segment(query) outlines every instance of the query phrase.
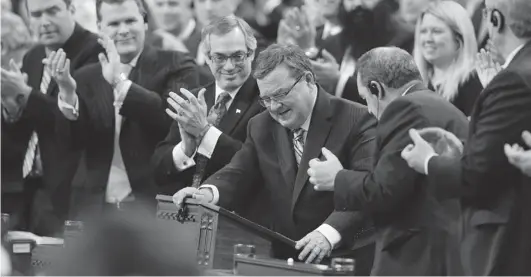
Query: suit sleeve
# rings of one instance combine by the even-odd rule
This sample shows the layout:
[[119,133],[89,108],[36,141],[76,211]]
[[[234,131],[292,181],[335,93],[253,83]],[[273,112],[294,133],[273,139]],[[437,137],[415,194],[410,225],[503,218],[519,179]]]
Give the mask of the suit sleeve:
[[438,157],[433,157],[428,163],[428,175],[438,195],[446,195],[450,197],[469,196],[489,202],[493,201],[507,189],[507,184],[512,182],[513,176],[521,176],[520,172],[514,167],[510,165],[504,153],[503,147],[505,143],[511,144],[516,143],[524,146],[521,136],[522,132],[530,128],[531,108],[531,95],[525,81],[515,73],[504,71],[497,76],[482,94],[484,95],[480,105],[476,106],[479,111],[471,129],[473,133],[468,139],[464,155],[461,160]]
[[154,172],[156,181],[160,185],[169,183],[173,181],[180,172],[176,168],[174,164],[172,151],[175,146],[181,141],[178,124],[176,122],[172,123],[172,124],[166,137],[163,141],[158,144],[156,148],[152,157],[152,163],[154,167]]
[[[362,174],[368,174],[370,171],[372,166],[375,143],[374,137],[375,133],[376,121],[368,112],[360,121],[356,130],[358,131],[349,137],[349,141],[356,141],[349,150],[349,165],[344,167],[349,170],[354,170]],[[365,218],[363,214],[358,211],[348,211],[336,209],[327,219],[324,223],[328,224],[338,231],[341,235],[343,240],[346,244],[350,244],[353,238],[352,234],[361,229],[365,223]]]
[[196,66],[192,59],[187,55],[174,55],[172,64],[168,74],[166,86],[162,94],[148,90],[140,86],[133,83],[130,88],[123,102],[122,108],[120,110],[120,114],[126,117],[133,119],[143,125],[146,131],[158,133],[163,137],[167,134],[168,129],[171,124],[172,120],[165,112],[167,105],[166,100],[170,92],[179,92],[181,88],[190,89],[196,88],[199,84],[198,73]]
[[76,93],[78,97],[79,108],[77,120],[69,120],[58,108],[57,100],[54,101],[56,108],[57,106],[55,131],[59,142],[66,147],[70,149],[80,149],[84,148],[89,133],[90,123],[90,114],[87,107],[86,99],[86,95],[89,89],[83,80],[87,78],[86,74],[77,74],[73,77],[77,82],[77,86]]
[[241,149],[237,152],[229,163],[207,179],[204,183],[216,186],[219,192],[219,205],[231,209],[237,209],[242,204],[255,192],[260,190],[263,183],[262,174],[258,162],[258,158],[255,146],[255,142],[252,136],[253,120],[248,123],[247,137]]
[[368,175],[365,171],[350,170],[346,169],[339,172],[335,180],[335,204],[337,210],[347,210],[362,211],[368,213],[386,212],[400,207],[415,190],[415,185],[421,176],[408,166],[401,156],[401,152],[410,141],[408,131],[412,128],[417,129],[427,127],[427,124],[415,106],[408,102],[396,99],[387,109],[385,115],[380,120],[378,128],[380,132],[386,132],[379,134],[379,149],[378,160],[372,171]]

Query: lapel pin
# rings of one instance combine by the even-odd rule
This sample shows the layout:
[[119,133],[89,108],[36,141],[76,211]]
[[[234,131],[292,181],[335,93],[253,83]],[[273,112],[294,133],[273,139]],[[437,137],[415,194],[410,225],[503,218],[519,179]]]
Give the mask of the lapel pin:
[[241,111],[240,109],[236,109],[236,113],[238,114],[242,112]]

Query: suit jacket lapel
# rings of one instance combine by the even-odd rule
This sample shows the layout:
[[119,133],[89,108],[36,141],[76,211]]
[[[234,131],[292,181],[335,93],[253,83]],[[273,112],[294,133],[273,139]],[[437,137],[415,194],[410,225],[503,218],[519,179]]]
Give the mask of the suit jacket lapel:
[[327,93],[321,87],[319,90],[315,106],[313,110],[312,117],[304,148],[296,178],[294,187],[294,191],[292,201],[292,210],[294,208],[300,194],[307,182],[309,177],[307,173],[309,166],[309,161],[314,158],[317,158],[321,156],[321,148],[324,146],[330,132],[332,124],[331,119],[333,114],[333,110],[330,103],[330,99]]
[[[215,93],[216,88],[215,83],[210,83],[212,84],[205,86],[206,90],[204,95],[206,104],[207,104],[207,115],[215,103]],[[196,98],[198,95],[199,89],[195,94]]]
[[276,148],[277,153],[280,167],[285,181],[288,186],[293,187],[295,180],[297,169],[297,167],[293,148],[292,139],[289,135],[287,129],[280,125],[281,124],[276,123],[273,132],[273,137]]
[[222,119],[219,125],[219,129],[226,133],[230,134],[242,117],[242,116],[251,104],[257,93],[256,82],[253,77],[249,77],[242,87],[240,89],[236,95],[229,109],[225,115]]

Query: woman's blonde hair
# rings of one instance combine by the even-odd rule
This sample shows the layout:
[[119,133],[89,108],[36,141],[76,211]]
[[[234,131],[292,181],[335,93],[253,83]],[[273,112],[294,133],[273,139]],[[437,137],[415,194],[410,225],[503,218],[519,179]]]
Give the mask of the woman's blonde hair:
[[450,101],[454,99],[457,94],[459,86],[468,80],[475,71],[475,59],[478,48],[473,25],[468,13],[461,5],[453,1],[445,0],[432,3],[421,15],[417,21],[415,33],[415,40],[414,57],[424,80],[427,84],[433,75],[433,65],[426,60],[421,52],[420,30],[422,21],[425,15],[429,14],[443,21],[452,31],[454,38],[458,44],[459,49],[455,60],[447,70],[443,82],[436,90],[446,99]]

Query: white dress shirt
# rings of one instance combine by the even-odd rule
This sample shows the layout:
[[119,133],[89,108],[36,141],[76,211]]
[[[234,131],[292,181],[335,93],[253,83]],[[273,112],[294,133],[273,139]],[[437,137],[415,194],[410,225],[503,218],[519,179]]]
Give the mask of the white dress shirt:
[[[506,69],[508,66],[513,60],[518,53],[522,50],[525,45],[524,43],[513,50],[507,57],[505,62],[502,66],[503,69]],[[437,156],[439,155],[435,153],[431,155],[430,155],[425,159],[424,166],[424,170],[426,175],[428,175],[428,171],[429,161],[430,161],[432,157]]]
[[[333,249],[340,243],[341,239],[341,235],[336,229],[331,226],[327,224],[323,224],[316,229],[316,230],[320,232],[325,237],[331,245]],[[304,140],[306,143],[306,138],[309,130],[314,106],[316,102],[317,94],[316,94],[313,100],[311,112],[310,113],[305,121],[301,126],[302,129],[305,130],[304,136]],[[205,184],[199,188],[208,188],[212,191],[213,199],[211,203],[215,204],[219,202],[219,198],[220,196],[217,187],[211,185]]]
[[[211,126],[206,133],[196,151],[200,154],[210,159],[211,158],[218,140],[222,133],[217,127]],[[195,165],[194,158],[196,154],[195,152],[190,158],[184,152],[184,146],[181,140],[174,148],[172,152],[174,164],[178,171],[183,171]],[[240,87],[233,91],[227,91],[231,98],[227,101],[226,106],[227,112],[241,87]],[[224,90],[219,87],[216,82],[215,89],[215,103],[217,102],[218,98]]]
[[349,46],[345,52],[340,67],[340,76],[336,85],[335,94],[335,96],[340,97],[342,97],[348,79],[354,75],[356,67],[356,62],[354,58],[352,57],[351,52],[351,47]]
[[[132,191],[130,183],[123,159],[119,142],[120,134],[123,121],[124,120],[120,112],[124,99],[125,99],[132,84],[132,81],[128,80],[120,83],[113,91],[114,95],[115,119],[114,149],[109,176],[106,188],[106,196],[105,198],[107,203],[117,203],[123,201]],[[71,105],[65,102],[58,96],[58,105],[60,109],[67,118],[71,120],[77,120],[79,109],[79,101],[76,93],[75,97],[74,106]],[[136,65],[141,52],[131,61],[131,62],[123,67],[122,72],[127,76]]]

